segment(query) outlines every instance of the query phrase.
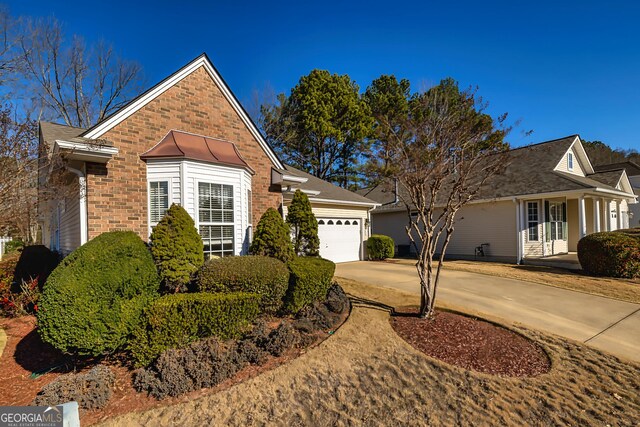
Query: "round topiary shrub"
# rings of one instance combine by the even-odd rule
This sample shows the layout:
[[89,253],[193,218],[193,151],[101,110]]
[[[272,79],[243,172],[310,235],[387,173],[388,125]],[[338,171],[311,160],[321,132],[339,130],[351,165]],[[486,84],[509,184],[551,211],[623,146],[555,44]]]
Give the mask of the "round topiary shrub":
[[629,278],[640,277],[640,236],[624,232],[624,229],[616,232],[603,232],[591,234],[584,237],[578,242],[578,257],[583,270],[591,275],[614,277]]
[[63,352],[81,355],[97,356],[113,352],[125,344],[129,335],[140,319],[144,308],[157,294],[159,287],[159,278],[151,255],[146,245],[137,234],[127,231],[116,231],[102,234],[74,251],[52,272],[44,286],[37,315],[39,332],[43,340]]
[[237,256],[208,260],[200,271],[198,279],[199,290],[203,292],[245,292],[254,293],[260,296],[260,306],[262,311],[272,313],[278,312],[283,303],[283,298],[287,290],[289,282],[289,271],[286,265],[277,259],[264,256]]
[[269,208],[261,217],[256,229],[249,251],[253,255],[260,255],[275,258],[285,262],[293,258],[294,254],[289,229],[283,220],[279,212],[273,208]]
[[204,262],[203,243],[193,220],[184,208],[173,203],[158,224],[154,227],[150,237],[151,252],[159,272],[162,283],[168,292],[176,292],[185,291],[188,285]]
[[375,234],[370,236],[366,243],[368,258],[372,260],[382,260],[394,257],[394,249],[395,245],[392,238],[384,235],[377,235]]

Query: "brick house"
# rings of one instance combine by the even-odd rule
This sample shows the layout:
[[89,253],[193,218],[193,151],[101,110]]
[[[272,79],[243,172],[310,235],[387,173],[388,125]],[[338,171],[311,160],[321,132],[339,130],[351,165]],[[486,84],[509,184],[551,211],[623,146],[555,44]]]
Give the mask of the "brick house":
[[[285,214],[294,191],[299,188],[308,194],[320,226],[321,256],[338,261],[363,259],[363,242],[369,235],[369,211],[376,206],[375,202],[283,164],[261,134],[207,57],[203,54],[88,130],[46,122],[39,123],[40,156],[63,158],[73,195],[66,192],[57,199],[43,198],[38,206],[44,245],[66,254],[101,233],[116,230],[134,230],[145,240],[171,203],[181,204],[192,216],[203,239],[205,252],[210,255],[226,256],[245,254],[251,239],[253,226],[268,207],[278,208]],[[51,178],[42,171],[38,181],[42,183]]]

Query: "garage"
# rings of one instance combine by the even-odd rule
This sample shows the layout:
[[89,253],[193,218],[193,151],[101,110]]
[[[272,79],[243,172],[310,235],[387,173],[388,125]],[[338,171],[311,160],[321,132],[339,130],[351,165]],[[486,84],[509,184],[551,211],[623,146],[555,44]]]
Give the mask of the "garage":
[[337,263],[342,262],[356,261],[360,260],[361,245],[362,239],[361,231],[362,223],[362,219],[326,218],[318,218],[318,232],[320,243],[320,256]]

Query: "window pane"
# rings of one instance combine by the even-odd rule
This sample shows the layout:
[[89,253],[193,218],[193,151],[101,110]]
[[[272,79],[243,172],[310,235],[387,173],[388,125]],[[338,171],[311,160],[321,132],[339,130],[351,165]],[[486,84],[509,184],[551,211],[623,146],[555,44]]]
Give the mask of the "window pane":
[[149,194],[150,206],[150,219],[151,223],[158,223],[168,209],[169,202],[168,191],[168,181],[157,181],[155,182],[150,182]]

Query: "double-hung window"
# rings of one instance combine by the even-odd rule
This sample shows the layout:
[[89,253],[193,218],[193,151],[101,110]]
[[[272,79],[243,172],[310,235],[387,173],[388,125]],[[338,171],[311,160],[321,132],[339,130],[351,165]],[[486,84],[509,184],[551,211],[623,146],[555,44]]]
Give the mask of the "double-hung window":
[[221,257],[234,255],[234,201],[233,186],[229,185],[200,182],[198,184],[198,208],[199,232],[203,241],[204,247],[205,258],[210,258],[214,256]]
[[154,181],[149,183],[150,214],[150,223],[153,225],[157,224],[162,218],[168,209],[169,207],[169,186],[168,181]]
[[569,152],[567,155],[568,159],[567,157],[568,168],[569,170],[573,170],[574,165],[573,164],[574,162],[573,153]]
[[538,202],[527,202],[528,236],[528,241],[539,241],[539,236],[538,225],[539,221]]

